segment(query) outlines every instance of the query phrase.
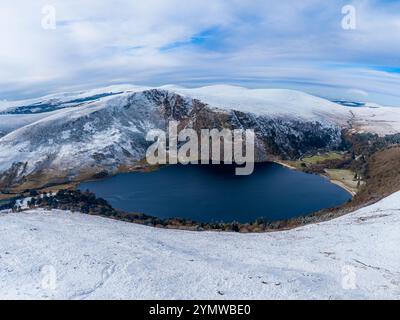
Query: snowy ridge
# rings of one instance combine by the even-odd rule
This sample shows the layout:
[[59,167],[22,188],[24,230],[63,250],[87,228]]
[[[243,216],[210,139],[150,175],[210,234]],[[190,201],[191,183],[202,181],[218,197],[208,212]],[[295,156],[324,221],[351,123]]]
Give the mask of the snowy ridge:
[[376,106],[369,106],[362,108],[357,108],[353,111],[355,116],[354,121],[355,128],[359,128],[358,132],[372,132],[377,134],[381,136],[400,133],[400,107],[385,107],[374,105]]
[[318,121],[328,124],[335,124],[344,127],[348,125],[349,118],[353,121],[357,131],[375,133],[381,136],[392,134],[400,133],[400,107],[392,107],[384,106],[369,102],[364,107],[350,108],[300,91],[283,89],[250,89],[237,86],[223,85],[217,85],[190,89],[172,85],[161,87],[169,90],[198,99],[214,107],[225,109],[230,109],[262,115],[266,115],[276,117],[289,117],[301,119],[304,121]]
[[[51,211],[33,210],[21,213],[0,213],[0,299],[60,298],[73,299],[284,299],[400,299],[400,253],[398,246],[400,239],[400,192],[379,202],[347,215],[327,222],[311,225],[288,231],[258,234],[245,234],[209,232],[196,232],[159,229],[93,216],[55,210]],[[53,267],[56,275],[55,287],[42,286],[44,271]]]
[[[29,99],[13,101],[0,101],[0,112],[7,112],[18,107],[26,105],[34,108],[36,104],[45,103],[66,103],[99,95],[107,93],[117,93],[131,91],[129,92],[141,91],[147,88],[142,86],[142,87],[126,84],[124,85],[115,85],[104,87],[87,90],[76,91],[72,92],[65,92],[52,94],[41,97]],[[76,103],[71,103],[71,106],[79,104],[78,102]]]
[[170,85],[161,87],[199,100],[217,108],[225,109],[229,109],[261,115],[265,115],[279,117],[292,117],[299,118],[310,121],[316,120],[323,121],[329,120],[336,123],[344,124],[348,118],[348,109],[336,103],[298,91],[285,89],[250,89],[238,86],[224,85],[216,85],[190,89]]
[[[34,99],[19,101],[6,101],[0,107],[0,131],[9,132],[23,126],[61,111],[63,108],[84,106],[105,100],[120,94],[133,93],[154,89],[165,90],[199,100],[215,108],[239,111],[274,117],[287,117],[298,118],[309,121],[329,121],[344,125],[349,117],[348,109],[338,104],[298,91],[282,89],[249,89],[237,86],[219,85],[191,89],[170,85],[152,88],[129,85],[120,85],[84,91],[54,94]],[[24,105],[30,107],[24,110],[34,110],[43,105],[56,104],[55,110],[50,112],[42,112],[31,114],[10,115],[9,113]],[[107,93],[111,95],[103,97],[100,96],[92,101],[83,102],[82,99],[99,96]],[[19,115],[23,119],[16,121]],[[14,124],[9,124],[11,119]]]
[[[56,104],[58,108],[77,107],[98,102],[108,98],[105,94],[113,96],[126,93],[134,93],[152,89],[165,90],[199,100],[214,108],[239,111],[275,117],[290,117],[310,121],[329,121],[345,127],[348,120],[354,115],[361,131],[375,132],[382,135],[400,132],[400,108],[383,106],[373,103],[365,103],[364,107],[351,108],[299,91],[283,89],[250,89],[238,86],[226,85],[216,85],[197,88],[186,88],[174,85],[167,85],[159,87],[148,87],[123,84],[82,91],[58,93],[38,98],[18,101],[0,101],[0,128],[0,132],[9,132],[19,127],[36,121],[41,118],[47,117],[51,113],[25,114],[19,122],[16,117],[10,119],[8,113],[24,105],[34,109],[39,105]],[[87,98],[93,98],[93,100],[83,101]],[[379,118],[374,119],[377,113]],[[11,119],[14,124],[10,124]]]
[[57,93],[38,98],[16,101],[0,101],[0,137],[17,129],[48,117],[61,111],[65,108],[77,107],[84,106],[107,99],[114,96],[128,92],[136,92],[146,90],[146,87],[141,87],[129,85],[115,85],[111,86],[84,91]]

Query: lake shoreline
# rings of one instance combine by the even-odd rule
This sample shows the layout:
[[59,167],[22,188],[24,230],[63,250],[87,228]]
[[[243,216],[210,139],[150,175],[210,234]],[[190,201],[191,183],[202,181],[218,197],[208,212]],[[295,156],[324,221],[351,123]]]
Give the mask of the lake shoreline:
[[236,221],[228,222],[201,222],[189,219],[181,218],[172,218],[164,219],[142,213],[126,212],[122,210],[114,209],[106,200],[96,197],[95,193],[77,190],[60,190],[55,194],[39,194],[30,198],[30,201],[24,202],[24,207],[17,207],[9,208],[10,212],[25,212],[33,209],[58,210],[62,210],[84,214],[100,216],[105,218],[143,225],[155,228],[202,232],[203,231],[244,233],[258,233],[275,232],[293,229],[303,225],[321,222],[327,220],[325,215],[313,214],[282,220],[270,221],[262,219],[253,220],[246,223],[241,223]]
[[[325,174],[321,173],[313,173],[316,174],[327,179],[328,180],[332,183],[340,187],[346,191],[354,198],[354,195],[355,197],[357,193],[358,192],[346,185],[346,184],[339,180],[333,179],[326,173]],[[275,161],[270,161],[290,169],[301,172],[305,172],[302,170],[294,166],[284,162],[285,161],[273,160]]]
[[353,199],[355,195],[358,193],[352,190],[348,187],[342,182],[341,181],[332,179],[328,176],[320,175],[327,178],[331,183],[335,184],[345,190],[349,193],[350,193],[352,197]]
[[[127,174],[137,172],[147,172],[158,171],[158,170],[169,166],[155,167],[136,167],[135,170],[124,170],[115,175],[98,175],[82,182],[75,182],[58,186],[48,187],[39,191],[46,194],[55,193],[61,189],[65,189],[78,190],[81,183],[86,183],[103,181],[121,174]],[[283,221],[291,221],[294,219],[307,217],[323,210],[329,210],[337,206],[327,206],[327,207],[307,212],[303,214],[297,214],[292,217],[282,218],[267,218],[267,221],[275,222],[279,224]],[[183,218],[177,218],[180,219],[205,223],[230,223],[238,220],[233,218],[226,219],[217,216],[212,219],[202,219],[194,217],[185,217],[183,214]],[[304,172],[297,168],[280,161],[269,161],[258,163],[261,164],[271,163],[298,172]],[[242,224],[246,224],[258,219],[264,219],[265,215],[263,215],[262,210],[258,211],[254,211],[262,213],[258,215],[251,215],[239,223]],[[116,208],[125,212],[142,212],[149,217],[157,217],[157,216],[152,215],[145,214],[152,211],[148,210],[138,210],[135,208],[131,209],[127,209],[123,207],[119,207],[114,204]],[[327,176],[316,174],[324,178],[329,180],[334,184],[343,189],[349,194],[353,194],[338,181],[332,182]],[[167,220],[176,217],[181,217],[181,214],[171,214],[167,217],[161,218],[164,215],[159,216],[161,220]],[[9,194],[10,200],[16,196],[15,194]],[[26,193],[21,197],[26,197],[30,195]],[[81,190],[91,189],[89,188],[83,187]],[[96,196],[100,195],[95,191]],[[115,195],[120,195],[117,191]],[[312,174],[311,172],[306,174]],[[108,200],[108,197],[104,198]],[[205,209],[202,211],[206,211],[206,207]]]
[[339,206],[349,201],[352,197],[347,191],[333,184],[327,184],[324,177],[289,169],[273,162],[256,163],[254,174],[247,176],[235,176],[235,165],[213,165],[209,166],[193,165],[167,166],[150,174],[136,174],[122,173],[107,179],[85,182],[77,186],[81,190],[88,190],[109,201],[112,206],[126,212],[141,212],[165,219],[173,217],[177,217],[202,222],[226,222],[237,221],[243,223],[261,218],[271,221],[285,220],[295,217],[308,215],[323,209]]

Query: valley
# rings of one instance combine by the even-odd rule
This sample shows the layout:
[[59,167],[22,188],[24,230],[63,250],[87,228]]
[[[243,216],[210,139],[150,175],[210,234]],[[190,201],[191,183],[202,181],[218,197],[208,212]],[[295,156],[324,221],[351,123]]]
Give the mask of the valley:
[[[43,192],[76,187],[80,182],[113,176],[119,173],[152,170],[143,157],[149,144],[144,138],[150,129],[166,129],[169,121],[179,121],[181,128],[192,128],[198,132],[202,129],[254,129],[256,134],[255,147],[255,162],[276,161],[300,171],[324,176],[348,191],[354,196],[353,201],[343,207],[327,209],[315,213],[312,220],[341,215],[348,207],[364,205],[376,201],[397,190],[395,184],[386,188],[385,192],[374,187],[382,173],[374,170],[369,163],[377,155],[399,144],[400,112],[396,108],[359,106],[355,109],[296,91],[269,89],[248,89],[231,86],[215,86],[192,89],[170,86],[156,88],[118,87],[99,89],[86,93],[70,93],[51,97],[50,101],[57,104],[57,110],[36,109],[30,113],[17,105],[46,105],[50,102],[44,98],[3,107],[0,117],[0,131],[9,131],[8,116],[37,117],[14,125],[13,129],[0,139],[0,195],[3,199],[28,194],[31,189]],[[391,111],[390,119],[382,118],[387,110]],[[28,113],[15,114],[15,110]],[[299,225],[293,220],[289,225]]]

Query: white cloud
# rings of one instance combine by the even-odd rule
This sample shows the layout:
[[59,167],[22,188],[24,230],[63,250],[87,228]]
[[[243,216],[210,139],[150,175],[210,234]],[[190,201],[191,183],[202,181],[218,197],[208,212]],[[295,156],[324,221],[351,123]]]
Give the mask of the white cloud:
[[347,94],[348,93],[351,95],[357,96],[361,98],[367,98],[369,96],[368,92],[364,91],[365,90],[355,89],[356,88],[347,90]]
[[[148,84],[178,83],[188,85],[201,83],[232,82],[258,86],[269,86],[296,87],[322,95],[349,95],[353,93],[355,98],[369,94],[369,98],[394,101],[400,105],[399,74],[382,71],[399,66],[400,46],[400,3],[374,0],[349,1],[345,0],[331,1],[317,0],[289,1],[255,0],[250,3],[237,0],[192,1],[170,0],[118,0],[114,1],[96,0],[56,0],[48,1],[14,0],[0,5],[0,98],[40,94],[72,87],[105,85],[117,81]],[[344,31],[341,27],[341,7],[349,2],[357,8],[357,30]],[[55,5],[58,25],[56,30],[41,29],[42,7],[48,4]],[[208,31],[207,36],[197,42],[193,40],[200,34]]]

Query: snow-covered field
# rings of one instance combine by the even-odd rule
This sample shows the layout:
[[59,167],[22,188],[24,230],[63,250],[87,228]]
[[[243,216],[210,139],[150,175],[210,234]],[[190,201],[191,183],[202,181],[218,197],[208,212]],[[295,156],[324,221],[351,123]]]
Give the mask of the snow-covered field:
[[295,298],[328,299],[367,299],[400,298],[400,192],[372,206],[331,221],[282,232],[258,234],[245,234],[206,232],[195,232],[159,229],[132,224],[94,216],[58,211],[49,212],[37,210],[20,213],[0,213],[0,298],[7,299],[24,298],[115,299],[178,299],[191,298],[214,299],[291,299]]

